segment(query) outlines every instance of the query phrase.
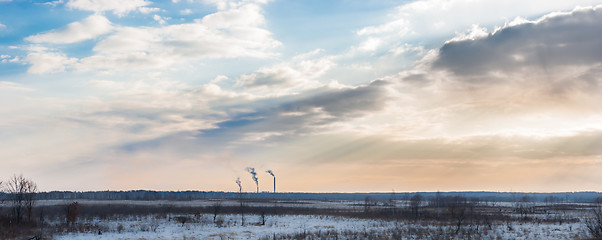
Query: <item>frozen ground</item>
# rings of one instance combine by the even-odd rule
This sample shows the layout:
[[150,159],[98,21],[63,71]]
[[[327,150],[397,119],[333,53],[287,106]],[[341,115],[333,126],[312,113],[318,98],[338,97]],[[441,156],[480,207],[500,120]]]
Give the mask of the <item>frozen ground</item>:
[[[266,216],[266,225],[260,225],[260,215],[245,215],[246,226],[241,226],[240,215],[222,215],[218,219],[224,222],[218,225],[213,223],[212,215],[201,215],[199,216],[190,216],[192,221],[182,224],[172,219],[152,217],[133,218],[116,221],[108,221],[92,220],[87,223],[96,224],[107,230],[100,235],[96,232],[84,233],[70,233],[63,235],[57,235],[54,239],[70,240],[81,239],[211,239],[258,239],[263,238],[270,239],[302,233],[313,233],[333,231],[340,233],[340,237],[359,236],[363,233],[377,232],[384,236],[391,237],[396,232],[400,233],[406,239],[415,239],[432,238],[436,236],[451,236],[451,239],[464,239],[466,235],[452,235],[456,226],[443,226],[433,223],[403,221],[399,222],[393,221],[355,219],[340,217],[295,215],[283,216]],[[585,237],[583,225],[578,223],[550,224],[524,223],[515,223],[495,225],[490,229],[482,225],[479,234],[473,236],[479,239],[580,239]],[[462,229],[475,231],[475,227],[466,226]]]
[[[346,231],[363,231],[374,228],[391,228],[395,223],[370,220],[348,219],[340,217],[314,216],[293,215],[289,216],[267,216],[265,225],[260,225],[260,215],[245,215],[245,226],[241,226],[241,215],[228,215],[220,216],[221,226],[213,223],[212,215],[201,215],[193,222],[182,224],[174,220],[158,219],[149,217],[111,222],[97,221],[91,222],[105,226],[112,231],[99,235],[95,233],[89,233],[69,234],[55,237],[55,239],[130,239],[257,239],[263,237],[270,237],[274,235],[291,234],[302,232],[309,232],[335,230]],[[151,224],[159,224],[154,232],[151,228]],[[120,225],[124,227],[120,233],[117,229]]]
[[[42,200],[37,202],[39,207],[46,210],[43,233],[52,229],[52,239],[196,239],[585,239],[590,236],[583,221],[592,217],[591,204],[572,204],[546,205],[542,203],[525,203],[529,211],[526,215],[513,207],[516,203],[497,202],[481,203],[477,205],[464,205],[474,207],[474,215],[468,207],[463,210],[465,215],[460,228],[456,225],[457,217],[449,215],[452,207],[429,208],[427,201],[421,202],[421,216],[418,221],[413,217],[412,206],[408,201],[387,201],[373,202],[368,208],[365,201],[275,200],[266,199],[245,201],[245,225],[241,225],[241,216],[236,214],[240,201],[228,199],[208,199],[189,201],[164,201],[160,200],[146,201],[106,200]],[[79,203],[80,215],[75,223],[68,223],[65,219],[65,206],[75,201]],[[276,215],[265,215],[265,225],[260,224],[262,219],[259,214],[262,210]],[[215,222],[211,213],[215,210],[220,212]],[[439,219],[439,213],[448,215]]]

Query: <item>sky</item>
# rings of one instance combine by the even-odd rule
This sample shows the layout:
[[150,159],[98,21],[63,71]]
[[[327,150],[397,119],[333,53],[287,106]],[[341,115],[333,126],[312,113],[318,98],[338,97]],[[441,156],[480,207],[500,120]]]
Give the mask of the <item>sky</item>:
[[348,0],[319,1],[251,0],[68,0],[48,1],[0,0],[0,180],[19,173],[35,181],[41,191],[62,190],[178,190],[237,191],[236,178],[241,177],[243,191],[255,191],[255,184],[246,167],[256,168],[260,190],[271,191],[273,179],[266,171],[273,170],[280,191],[297,192],[514,191],[550,192],[567,191],[602,191],[602,13],[602,0],[559,1],[423,0],[406,1]]

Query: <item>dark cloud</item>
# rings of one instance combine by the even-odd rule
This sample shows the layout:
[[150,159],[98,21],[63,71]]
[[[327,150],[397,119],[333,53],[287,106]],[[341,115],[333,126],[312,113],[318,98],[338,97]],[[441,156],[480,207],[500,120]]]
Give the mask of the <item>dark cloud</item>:
[[[215,132],[234,131],[241,133],[250,132],[281,132],[290,131],[298,133],[311,132],[314,128],[360,116],[380,110],[385,106],[387,95],[384,88],[388,83],[384,81],[378,80],[367,85],[345,89],[334,89],[326,87],[306,92],[300,95],[282,97],[275,99],[262,100],[251,103],[247,103],[243,106],[257,106],[254,112],[232,115],[229,120],[218,123],[218,129],[208,130],[202,132],[215,134]],[[227,106],[231,108],[239,108],[236,106]]]
[[[170,145],[184,152],[198,152],[200,147],[205,150],[218,152],[227,149],[231,150],[241,146],[256,146],[252,143],[258,144],[283,141],[304,134],[319,132],[319,130],[337,122],[341,122],[381,110],[387,102],[387,95],[384,88],[389,84],[384,81],[375,81],[370,84],[354,88],[336,89],[326,87],[306,92],[299,95],[267,99],[241,103],[237,105],[221,106],[219,110],[226,112],[229,116],[221,116],[228,119],[215,124],[214,128],[199,128],[197,133],[176,132],[152,139],[124,144],[120,147],[123,151],[132,152],[139,151],[143,149],[156,149],[164,145]],[[250,112],[240,113],[233,110],[254,107]]]
[[465,76],[480,75],[498,71],[509,72],[537,68],[544,70],[552,69],[557,66],[589,65],[602,62],[602,12],[601,8],[590,8],[578,10],[565,14],[549,15],[536,22],[529,22],[513,26],[506,27],[495,32],[486,37],[473,40],[451,41],[440,48],[438,59],[434,63],[434,67],[438,69],[446,69],[458,75]]
[[284,103],[277,109],[284,112],[307,112],[313,109],[318,108],[335,117],[346,117],[373,111],[380,110],[384,105],[386,97],[383,87],[389,84],[385,81],[377,80],[368,85],[350,89],[331,90],[327,89],[315,94],[311,94],[301,99]]

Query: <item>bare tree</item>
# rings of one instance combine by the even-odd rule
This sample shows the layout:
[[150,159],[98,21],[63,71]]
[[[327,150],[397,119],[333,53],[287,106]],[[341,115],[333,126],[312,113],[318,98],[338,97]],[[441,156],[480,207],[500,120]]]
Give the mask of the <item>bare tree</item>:
[[458,234],[461,228],[462,224],[465,219],[468,206],[468,203],[466,198],[461,196],[452,196],[454,197],[449,197],[446,205],[448,206],[448,210],[451,216],[456,222],[456,228],[455,233]]
[[79,203],[76,201],[75,201],[65,207],[65,209],[66,219],[68,223],[74,223],[78,220],[77,219],[79,212]]
[[[0,190],[1,192],[4,188],[3,185],[3,181],[0,181]],[[4,199],[0,198],[0,204],[4,202]]]
[[220,214],[221,209],[222,205],[221,207],[221,202],[218,201],[214,203],[212,207],[213,213],[213,222],[216,223],[217,223],[217,219],[219,212]]
[[368,213],[370,210],[371,204],[372,206],[371,200],[369,196],[366,196],[364,200],[364,213]]
[[414,215],[415,219],[418,219],[419,214],[423,199],[422,195],[418,194],[414,194],[410,199],[410,207]]
[[596,204],[592,210],[592,214],[591,218],[587,218],[585,221],[585,225],[587,229],[594,239],[601,239],[602,237],[602,207],[600,204]]
[[10,178],[6,185],[6,190],[8,194],[9,200],[12,205],[12,216],[16,224],[20,223],[23,217],[24,213],[26,213],[30,221],[33,211],[33,206],[35,203],[35,195],[37,191],[37,186],[32,180],[24,178],[23,175],[15,175],[11,178]]

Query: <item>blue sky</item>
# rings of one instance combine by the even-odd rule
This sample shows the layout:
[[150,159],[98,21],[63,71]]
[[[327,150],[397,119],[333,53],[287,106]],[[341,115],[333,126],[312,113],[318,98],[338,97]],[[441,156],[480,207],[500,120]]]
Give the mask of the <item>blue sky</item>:
[[36,1],[0,0],[0,179],[19,172],[37,181],[43,190],[149,189],[166,190],[192,189],[234,191],[236,177],[242,177],[244,189],[255,189],[246,168],[258,169],[261,189],[270,189],[266,170],[273,170],[283,191],[433,191],[439,190],[552,191],[602,190],[600,170],[602,129],[601,95],[602,37],[599,30],[602,23],[602,1],[509,1],[461,0],[372,1],[194,0],[164,1],[136,0],[78,0]]

